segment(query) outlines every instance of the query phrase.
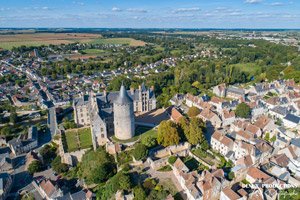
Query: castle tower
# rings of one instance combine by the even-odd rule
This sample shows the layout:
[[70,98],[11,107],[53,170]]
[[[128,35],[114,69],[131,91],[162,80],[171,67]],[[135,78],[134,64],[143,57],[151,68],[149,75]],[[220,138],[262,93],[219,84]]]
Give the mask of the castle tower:
[[116,138],[124,140],[132,138],[135,134],[134,116],[133,111],[133,101],[128,95],[124,85],[122,84],[117,100],[113,103],[114,117],[114,130],[115,136]]

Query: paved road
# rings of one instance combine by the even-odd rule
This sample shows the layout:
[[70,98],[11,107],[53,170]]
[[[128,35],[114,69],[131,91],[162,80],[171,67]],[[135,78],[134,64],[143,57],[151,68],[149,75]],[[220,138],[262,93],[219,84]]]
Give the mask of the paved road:
[[56,115],[55,117],[56,113],[54,105],[53,107],[50,107],[48,111],[48,123],[50,131],[52,138],[57,134],[57,128]]

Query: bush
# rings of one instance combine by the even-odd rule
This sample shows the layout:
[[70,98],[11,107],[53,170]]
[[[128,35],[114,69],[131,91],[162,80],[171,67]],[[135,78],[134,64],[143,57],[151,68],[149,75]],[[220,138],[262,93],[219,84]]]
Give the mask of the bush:
[[251,111],[251,110],[250,106],[245,103],[240,103],[237,107],[235,112],[237,116],[242,117],[240,118],[245,118],[250,115]]
[[232,172],[229,172],[228,177],[229,180],[233,180],[235,177],[234,172],[230,171]]
[[42,164],[38,161],[36,160],[31,163],[30,164],[28,168],[28,172],[31,174],[33,174],[40,171],[42,168]]
[[134,151],[133,155],[136,160],[139,160],[147,158],[148,154],[148,150],[146,146],[143,144],[139,143],[139,145],[138,143]]
[[61,174],[59,173],[67,172],[69,168],[67,164],[63,163],[61,163],[61,158],[62,157],[58,156],[52,161],[51,166],[55,172]]
[[191,109],[190,107],[187,113],[188,116],[190,117],[194,117],[201,113],[200,109],[196,107],[192,106]]
[[173,165],[176,161],[177,159],[177,157],[175,156],[170,156],[168,160],[169,164]]

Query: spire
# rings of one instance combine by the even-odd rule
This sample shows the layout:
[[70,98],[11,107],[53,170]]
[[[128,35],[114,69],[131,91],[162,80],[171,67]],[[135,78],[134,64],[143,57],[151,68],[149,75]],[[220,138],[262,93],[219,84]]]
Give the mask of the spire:
[[146,88],[143,81],[142,85],[142,89],[141,87],[142,91],[146,91]]
[[133,101],[128,95],[125,87],[123,83],[123,81],[120,89],[119,95],[115,102],[114,103],[122,105],[123,104],[128,104],[133,102]]

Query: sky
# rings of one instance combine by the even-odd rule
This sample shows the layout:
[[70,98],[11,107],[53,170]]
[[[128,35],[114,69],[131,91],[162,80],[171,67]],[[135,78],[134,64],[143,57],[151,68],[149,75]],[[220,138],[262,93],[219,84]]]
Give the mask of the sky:
[[222,28],[227,29],[235,28],[292,29],[300,29],[300,0],[1,0],[0,9],[0,28]]

